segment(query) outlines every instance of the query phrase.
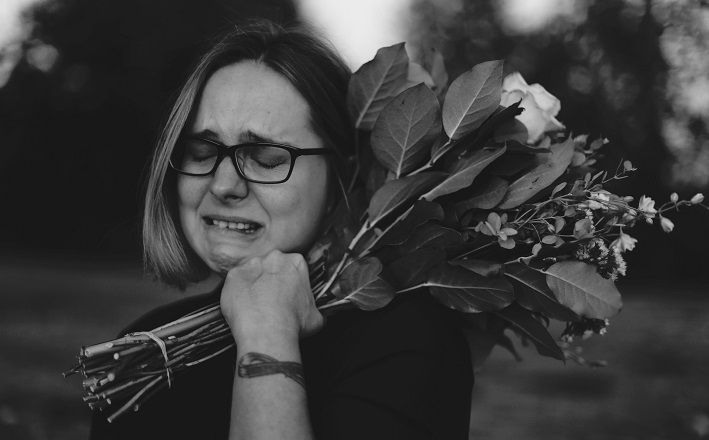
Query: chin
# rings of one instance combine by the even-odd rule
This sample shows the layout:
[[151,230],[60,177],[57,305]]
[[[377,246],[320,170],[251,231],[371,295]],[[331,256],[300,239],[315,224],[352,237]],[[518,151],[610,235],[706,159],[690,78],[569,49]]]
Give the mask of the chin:
[[225,276],[229,270],[239,265],[248,256],[235,254],[231,249],[216,249],[211,251],[209,255],[208,266],[215,272],[223,276]]

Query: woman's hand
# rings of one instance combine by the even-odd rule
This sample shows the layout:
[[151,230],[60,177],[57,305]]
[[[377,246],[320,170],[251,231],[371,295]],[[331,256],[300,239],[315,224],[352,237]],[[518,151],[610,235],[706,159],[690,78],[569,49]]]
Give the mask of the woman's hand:
[[313,435],[308,412],[304,376],[299,347],[299,338],[318,332],[323,325],[323,318],[316,307],[309,281],[307,264],[300,254],[285,254],[279,251],[273,251],[262,257],[252,257],[228,271],[221,295],[221,309],[236,341],[238,359],[232,395],[230,438],[267,439],[279,438],[312,439]]
[[310,284],[307,264],[301,254],[286,254],[275,250],[262,257],[252,257],[228,271],[221,295],[221,309],[237,343],[245,338],[268,335],[299,339],[317,332],[323,327],[324,319],[316,307]]

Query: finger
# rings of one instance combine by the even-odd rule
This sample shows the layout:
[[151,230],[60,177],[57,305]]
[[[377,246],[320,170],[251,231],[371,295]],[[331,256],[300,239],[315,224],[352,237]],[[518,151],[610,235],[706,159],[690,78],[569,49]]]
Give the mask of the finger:
[[307,263],[303,255],[299,253],[289,254],[290,259],[300,274],[304,273],[308,274],[308,268]]
[[264,270],[269,273],[278,273],[282,272],[284,266],[287,262],[286,254],[285,254],[278,250],[273,250],[264,255],[262,260],[263,262]]
[[252,282],[259,278],[264,273],[263,261],[258,257],[252,257],[242,261],[240,265],[234,267],[228,272],[227,277],[238,282]]
[[303,327],[301,336],[306,337],[311,336],[317,333],[324,327],[325,323],[325,319],[323,315],[316,309],[311,313],[309,315],[307,321]]

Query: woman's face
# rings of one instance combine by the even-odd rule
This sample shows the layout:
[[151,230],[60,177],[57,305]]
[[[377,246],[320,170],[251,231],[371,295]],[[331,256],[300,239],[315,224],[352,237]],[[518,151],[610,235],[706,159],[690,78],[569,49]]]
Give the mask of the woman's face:
[[[203,177],[178,175],[177,190],[180,221],[188,242],[201,259],[215,272],[224,273],[247,257],[264,255],[274,249],[286,252],[305,252],[315,238],[328,202],[328,165],[323,155],[298,156],[291,176],[286,182],[278,184],[258,184],[245,181],[238,173],[229,157],[222,160],[214,174]],[[210,139],[228,145],[257,141],[285,144],[303,149],[324,147],[323,143],[310,126],[310,106],[287,79],[264,65],[251,61],[244,61],[218,69],[206,83],[197,110],[186,132],[191,135]]]

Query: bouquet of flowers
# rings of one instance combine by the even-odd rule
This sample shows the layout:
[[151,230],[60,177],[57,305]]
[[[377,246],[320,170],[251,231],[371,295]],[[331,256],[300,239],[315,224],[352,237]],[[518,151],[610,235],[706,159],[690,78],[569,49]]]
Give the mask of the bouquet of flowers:
[[[327,228],[308,255],[312,287],[318,308],[326,315],[348,307],[371,311],[385,306],[397,295],[425,287],[443,306],[459,311],[477,364],[498,344],[515,351],[504,331],[510,329],[523,340],[534,344],[541,355],[593,365],[568,348],[573,337],[604,333],[608,320],[622,308],[621,296],[613,282],[627,271],[622,252],[632,250],[637,241],[626,232],[639,222],[653,223],[656,218],[667,233],[674,227],[664,213],[685,205],[704,205],[701,193],[682,201],[675,193],[662,207],[643,195],[635,205],[632,197],[610,193],[608,185],[635,170],[627,160],[612,174],[592,168],[607,140],[569,135],[556,117],[561,103],[538,84],[528,85],[517,72],[503,78],[503,61],[487,61],[460,75],[449,85],[441,54],[429,51],[421,64],[410,62],[403,43],[382,49],[353,75],[348,89],[348,104],[357,135],[357,154],[352,158],[354,173],[341,184],[346,195],[327,221]],[[232,348],[234,343],[217,303],[154,330],[130,334],[118,339],[82,348],[78,365],[68,373],[84,373],[85,400],[92,408],[111,409],[110,421],[134,409],[191,367]],[[548,331],[550,319],[568,323],[558,341]]]

